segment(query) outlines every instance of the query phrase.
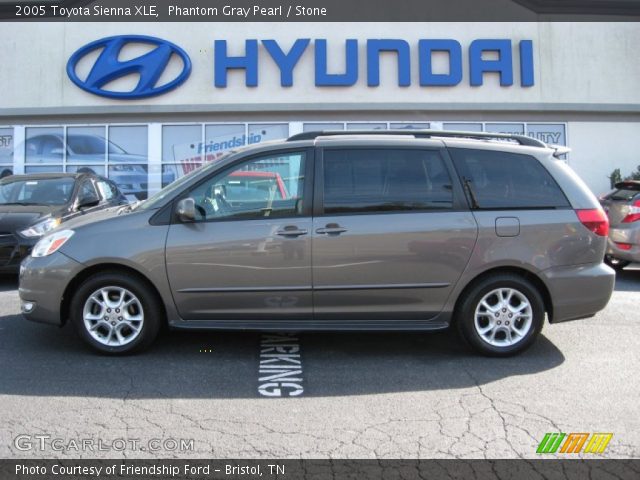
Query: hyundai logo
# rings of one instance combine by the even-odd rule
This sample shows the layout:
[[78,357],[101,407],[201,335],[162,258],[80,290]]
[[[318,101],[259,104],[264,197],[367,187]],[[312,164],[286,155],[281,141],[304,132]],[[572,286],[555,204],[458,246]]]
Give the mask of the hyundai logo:
[[[145,98],[160,95],[177,87],[187,79],[191,71],[191,60],[185,51],[173,43],[154,37],[139,35],[121,35],[96,40],[82,47],[71,56],[67,64],[67,73],[70,79],[80,88],[93,94],[105,97],[119,99],[134,99]],[[156,48],[136,58],[122,61],[118,59],[124,46],[132,44],[142,44],[155,46]],[[175,55],[179,56],[183,66],[182,71],[172,80],[161,85],[157,85],[170,60]],[[139,74],[139,80],[133,89],[129,91],[108,90],[104,87],[113,81],[132,74]],[[98,49],[102,49],[85,80],[78,77],[76,70],[79,62],[85,57]]]

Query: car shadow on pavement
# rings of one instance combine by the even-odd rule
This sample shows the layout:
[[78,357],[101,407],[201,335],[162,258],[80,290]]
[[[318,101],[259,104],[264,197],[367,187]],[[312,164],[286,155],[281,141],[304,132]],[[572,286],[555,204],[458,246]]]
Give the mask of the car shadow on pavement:
[[[148,351],[128,357],[112,357],[95,354],[85,346],[69,325],[60,328],[27,322],[17,315],[0,317],[0,395],[73,396],[135,399],[212,398],[258,398],[260,333],[165,331]],[[463,388],[486,384],[506,377],[534,374],[552,369],[563,363],[564,357],[555,345],[542,335],[528,351],[519,356],[504,359],[486,358],[475,355],[450,332],[426,333],[325,333],[300,334],[304,396],[337,396]]]
[[615,291],[640,291],[640,268],[637,263],[621,271],[618,271],[616,274]]

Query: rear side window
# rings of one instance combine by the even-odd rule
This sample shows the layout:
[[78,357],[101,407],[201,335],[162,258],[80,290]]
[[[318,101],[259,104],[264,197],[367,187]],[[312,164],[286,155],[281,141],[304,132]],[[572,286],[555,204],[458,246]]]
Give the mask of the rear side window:
[[437,151],[422,150],[366,149],[324,150],[324,210],[325,214],[346,213],[362,213],[377,212],[451,209],[453,200],[451,180],[441,157]]
[[542,208],[559,208],[570,207],[567,199],[547,170],[532,156],[498,151],[450,148],[449,151],[472,204],[481,209],[519,209]]

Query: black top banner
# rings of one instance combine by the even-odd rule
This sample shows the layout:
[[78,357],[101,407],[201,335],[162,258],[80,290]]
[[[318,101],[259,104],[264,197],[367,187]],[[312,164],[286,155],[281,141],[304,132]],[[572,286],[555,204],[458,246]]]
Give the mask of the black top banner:
[[501,21],[509,22],[574,21],[640,21],[640,0],[365,0],[213,0],[104,0],[100,1],[74,0],[36,0],[22,1],[0,0],[0,19],[7,21],[138,22],[358,22],[412,22],[457,21],[478,22]]

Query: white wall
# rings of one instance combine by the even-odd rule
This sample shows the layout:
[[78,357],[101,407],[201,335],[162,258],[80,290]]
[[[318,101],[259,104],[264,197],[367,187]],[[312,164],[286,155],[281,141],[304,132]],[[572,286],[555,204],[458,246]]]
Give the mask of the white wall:
[[620,168],[623,177],[628,175],[640,165],[640,123],[632,123],[570,122],[568,126],[569,138],[569,144],[572,149],[570,156],[570,164],[589,186],[597,196],[610,190],[608,177],[615,168]]

